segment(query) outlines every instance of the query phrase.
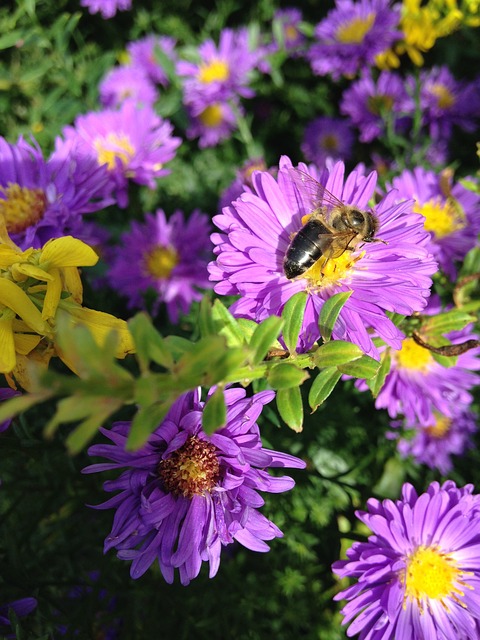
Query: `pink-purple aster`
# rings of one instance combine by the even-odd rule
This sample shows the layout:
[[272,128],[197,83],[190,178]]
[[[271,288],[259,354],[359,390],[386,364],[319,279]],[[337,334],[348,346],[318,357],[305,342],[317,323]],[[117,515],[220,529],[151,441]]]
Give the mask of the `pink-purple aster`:
[[209,217],[196,209],[186,220],[182,211],[177,211],[167,220],[164,211],[159,208],[154,215],[147,213],[143,222],[132,221],[130,230],[122,234],[120,245],[116,247],[112,254],[108,277],[111,287],[128,298],[128,307],[133,308],[146,308],[146,293],[151,290],[155,296],[151,313],[156,314],[161,303],[165,303],[170,321],[176,324],[180,312],[186,314],[189,310],[192,302],[200,300],[202,296],[201,289],[210,288],[211,284],[208,279],[207,264],[212,252],[212,247],[209,236],[211,230]]
[[354,141],[354,135],[351,126],[345,119],[326,116],[315,118],[306,126],[301,147],[302,152],[306,160],[314,163],[320,167],[324,165],[328,157],[334,160],[349,160],[352,154],[352,149]]
[[392,129],[397,133],[403,132],[413,116],[415,105],[413,99],[406,90],[404,80],[394,72],[382,71],[375,81],[370,72],[364,73],[361,78],[353,82],[349,88],[344,91],[340,105],[340,109],[360,131],[360,141],[369,142],[376,139],[384,134],[388,120],[391,120]]
[[203,562],[209,562],[209,576],[214,577],[218,571],[222,547],[237,541],[252,551],[267,552],[269,548],[265,541],[282,536],[282,532],[258,510],[265,503],[258,491],[276,493],[290,490],[294,485],[293,479],[286,476],[271,476],[267,470],[271,467],[304,468],[305,462],[290,455],[263,448],[257,421],[265,404],[273,399],[275,393],[266,390],[248,398],[244,389],[231,388],[225,391],[227,410],[226,426],[207,437],[201,426],[203,404],[198,390],[187,393],[178,399],[142,449],[131,453],[124,449],[131,423],[121,422],[114,424],[111,430],[101,429],[102,433],[111,440],[112,444],[96,444],[89,449],[89,455],[106,458],[109,462],[94,464],[84,469],[84,473],[115,470],[122,471],[120,477],[104,482],[105,490],[116,494],[97,508],[116,510],[112,531],[105,541],[105,552],[116,547],[119,558],[132,562],[130,572],[132,578],[139,578],[156,560],[166,581],[173,583],[175,568],[179,571],[181,584],[186,585],[198,575]]
[[347,559],[335,562],[331,568],[341,579],[352,578],[356,582],[335,596],[334,600],[348,600],[342,611],[344,625],[350,625],[346,634],[350,637],[358,634],[359,640],[469,640],[480,637],[480,501],[471,484],[459,489],[452,480],[441,485],[431,482],[426,492],[419,495],[411,484],[404,484],[401,499],[380,501],[371,497],[367,503],[368,512],[356,511],[357,518],[373,532],[366,542],[355,542],[347,552]]
[[374,65],[376,56],[390,47],[393,42],[401,37],[398,27],[400,17],[399,4],[392,5],[389,0],[336,0],[335,6],[315,28],[315,41],[307,55],[314,73],[321,76],[330,74],[335,81],[342,76],[352,77],[359,71]]
[[115,16],[116,12],[130,10],[132,4],[132,0],[80,0],[80,5],[83,7],[88,8],[90,14],[100,13],[103,19],[109,19]]
[[274,42],[275,49],[282,49],[288,52],[293,56],[297,56],[304,50],[307,41],[305,35],[298,29],[303,19],[302,13],[297,7],[291,7],[283,9],[279,9],[275,11],[272,22]]
[[[211,235],[217,258],[209,267],[211,280],[216,281],[215,290],[219,295],[240,295],[230,310],[237,316],[249,318],[259,322],[272,315],[279,315],[288,299],[300,291],[306,291],[308,295],[298,350],[307,350],[320,337],[318,321],[323,304],[335,293],[350,292],[350,297],[342,309],[333,331],[333,338],[347,340],[356,344],[366,353],[378,357],[378,352],[372,341],[372,329],[394,348],[400,348],[403,334],[387,316],[386,311],[409,315],[425,307],[431,285],[431,275],[437,271],[437,264],[426,248],[429,238],[423,227],[422,218],[411,211],[412,201],[397,204],[395,192],[390,192],[377,204],[372,212],[378,222],[377,242],[361,243],[352,251],[346,250],[339,258],[320,259],[301,276],[291,280],[284,275],[283,262],[290,240],[305,225],[305,218],[316,208],[310,191],[302,190],[294,176],[291,161],[286,157],[281,157],[277,180],[269,172],[255,172],[252,177],[252,191],[245,192],[213,220],[221,232]],[[367,175],[358,169],[346,176],[343,163],[338,162],[330,169],[319,172],[302,164],[298,166],[304,173],[313,175],[326,189],[344,203],[366,210],[375,192],[377,177],[375,172]]]
[[7,229],[13,241],[23,249],[41,247],[47,240],[65,235],[71,235],[87,240],[91,232],[85,232],[84,215],[101,209],[113,202],[107,171],[84,153],[80,145],[73,141],[65,144],[62,149],[56,150],[48,159],[44,158],[41,149],[33,139],[30,145],[21,136],[15,145],[0,137],[0,212],[5,218]]
[[[236,113],[231,105],[236,103],[232,100],[229,102],[216,101],[208,103],[198,99],[187,107],[187,111],[189,116],[189,123],[186,133],[187,139],[193,139],[198,138],[198,142],[199,148],[205,148],[215,146],[224,140],[229,139],[237,127],[237,118]],[[242,113],[240,105],[236,104],[235,108],[238,113]]]
[[170,122],[157,115],[149,104],[140,109],[132,99],[124,101],[118,110],[107,110],[79,115],[72,126],[68,126],[63,130],[64,140],[57,138],[56,144],[58,150],[72,141],[77,142],[81,152],[89,158],[94,159],[98,165],[105,165],[119,206],[123,208],[128,204],[128,180],[147,186],[151,189],[155,188],[155,179],[171,172],[163,166],[175,156],[176,151],[182,140],[173,136],[173,127]]
[[476,246],[478,233],[480,232],[480,196],[467,189],[460,183],[452,183],[451,176],[445,173],[439,173],[417,166],[413,171],[405,170],[392,180],[392,186],[398,190],[399,199],[411,198],[415,200],[414,210],[425,217],[425,229],[430,233],[431,241],[429,248],[438,262],[441,269],[453,280],[456,276],[456,263],[462,261],[467,253]]
[[110,70],[103,78],[99,86],[100,102],[104,108],[118,107],[126,100],[132,99],[138,107],[154,104],[158,96],[157,90],[152,82],[141,68],[133,66],[119,66]]
[[164,68],[158,58],[157,52],[167,57],[172,63],[176,63],[176,56],[175,52],[176,40],[168,36],[158,36],[153,34],[136,41],[130,42],[126,48],[130,58],[130,62],[131,66],[142,70],[153,83],[168,86],[168,76]]

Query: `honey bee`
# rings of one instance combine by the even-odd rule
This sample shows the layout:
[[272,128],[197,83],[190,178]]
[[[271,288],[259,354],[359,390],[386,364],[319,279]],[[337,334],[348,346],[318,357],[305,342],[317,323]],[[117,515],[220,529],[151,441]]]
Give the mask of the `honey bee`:
[[306,196],[312,206],[312,210],[308,220],[292,238],[285,255],[283,265],[285,275],[288,279],[292,279],[303,274],[322,257],[326,260],[340,257],[346,250],[353,251],[359,244],[379,241],[374,236],[378,228],[378,220],[371,212],[358,209],[357,207],[343,203],[307,173],[292,167],[289,172],[302,196]]

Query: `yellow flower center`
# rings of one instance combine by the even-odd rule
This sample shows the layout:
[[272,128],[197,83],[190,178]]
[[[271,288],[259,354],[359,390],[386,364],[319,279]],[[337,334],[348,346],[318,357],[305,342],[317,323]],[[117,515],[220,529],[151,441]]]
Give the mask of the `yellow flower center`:
[[298,31],[293,25],[289,25],[284,28],[284,37],[286,42],[292,42],[296,40],[298,36]]
[[462,604],[458,597],[465,594],[455,585],[463,583],[459,578],[462,574],[458,568],[456,562],[451,555],[441,552],[438,548],[420,546],[408,557],[405,578],[405,599],[411,599],[416,601],[421,612],[426,599],[432,599],[441,600],[448,597]]
[[198,74],[198,78],[202,83],[207,84],[214,82],[224,82],[229,78],[230,72],[228,64],[222,60],[212,60],[210,63],[201,65]]
[[129,137],[125,135],[119,135],[112,132],[103,137],[100,137],[94,140],[93,145],[97,154],[97,160],[99,165],[107,164],[108,170],[115,170],[118,158],[123,166],[127,165],[136,152]]
[[430,426],[426,427],[427,434],[433,438],[437,439],[441,439],[445,437],[451,428],[452,420],[445,416],[439,415],[436,420],[435,425]]
[[338,139],[336,135],[334,134],[327,134],[323,136],[321,145],[323,149],[327,150],[328,151],[336,151],[338,148]]
[[462,210],[455,206],[455,201],[447,200],[442,202],[440,198],[432,199],[422,204],[416,202],[413,208],[414,212],[419,213],[425,218],[424,225],[426,230],[434,234],[437,239],[447,236],[465,227],[465,221]]
[[157,246],[144,256],[144,262],[147,273],[155,278],[161,279],[168,278],[172,271],[179,261],[178,255],[176,251],[173,247],[167,247]]
[[47,201],[43,189],[33,189],[22,187],[15,183],[8,183],[7,187],[0,187],[0,193],[4,195],[5,199],[0,199],[0,212],[5,218],[7,229],[10,234],[20,233],[30,226],[34,225],[42,218],[46,209]]
[[382,115],[383,113],[391,111],[394,103],[393,97],[385,95],[376,95],[374,96],[370,96],[367,101],[367,107],[370,112],[375,115]]
[[345,44],[358,44],[362,42],[367,34],[371,29],[375,20],[375,13],[370,13],[364,18],[354,18],[339,28],[336,33],[336,37],[339,42]]
[[217,103],[209,106],[199,115],[199,119],[204,126],[212,128],[219,126],[223,120],[223,113],[222,106]]
[[437,104],[440,109],[449,109],[456,103],[456,99],[454,95],[450,92],[448,88],[441,84],[435,84],[430,87],[430,93],[437,97]]
[[216,449],[214,445],[195,436],[190,436],[182,447],[172,453],[170,457],[159,462],[158,473],[164,484],[166,491],[173,494],[191,498],[195,495],[203,495],[211,491],[218,482],[220,475],[220,466],[216,453]]
[[427,370],[432,361],[432,357],[429,351],[419,345],[411,338],[407,338],[403,341],[401,350],[397,351],[395,355],[396,360],[399,367],[407,369],[416,370],[423,372]]

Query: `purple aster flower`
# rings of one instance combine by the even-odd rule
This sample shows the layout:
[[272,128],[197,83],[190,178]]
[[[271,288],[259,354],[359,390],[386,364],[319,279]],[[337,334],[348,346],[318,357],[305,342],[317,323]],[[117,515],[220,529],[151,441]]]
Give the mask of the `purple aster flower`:
[[[186,134],[189,139],[199,138],[198,144],[200,148],[215,146],[222,141],[231,137],[232,132],[236,130],[237,126],[237,117],[234,110],[228,102],[213,102],[209,104],[199,101],[187,108],[190,119],[190,123],[187,129]],[[242,110],[238,104],[236,108],[239,113]]]
[[[280,48],[291,53],[294,57],[299,55],[304,50],[306,42],[306,38],[302,32],[298,28],[303,18],[302,13],[298,8],[290,7],[285,9],[280,9],[275,12],[273,18],[273,26],[274,46],[276,51]],[[279,33],[282,36],[279,38]]]
[[[241,295],[230,309],[235,315],[261,321],[271,315],[279,315],[288,299],[298,292],[307,291],[308,297],[298,350],[307,350],[319,339],[318,318],[324,302],[336,293],[347,291],[352,294],[341,311],[333,332],[333,338],[354,342],[366,353],[378,357],[378,352],[372,341],[371,328],[379,333],[388,344],[400,348],[403,334],[386,315],[386,310],[408,315],[425,307],[431,284],[431,276],[438,268],[426,247],[428,240],[420,215],[411,213],[411,201],[395,205],[396,193],[391,192],[379,202],[370,214],[378,225],[375,242],[361,243],[353,250],[346,250],[337,257],[321,257],[299,277],[288,279],[284,272],[284,259],[292,237],[302,228],[312,211],[326,206],[316,201],[309,189],[300,186],[289,159],[283,156],[276,181],[269,172],[255,172],[252,178],[254,192],[245,192],[213,220],[221,232],[212,235],[217,260],[209,265],[211,280],[216,281],[215,291],[222,295]],[[344,165],[339,161],[331,170],[325,169],[320,176],[301,163],[302,175],[310,173],[334,196],[344,203],[365,211],[376,187],[376,172],[366,176],[357,169],[344,179]]]
[[[480,81],[470,82],[457,81],[446,66],[442,66],[422,71],[419,78],[420,108],[424,124],[429,128],[430,135],[433,140],[442,139],[449,139],[454,125],[466,131],[474,131],[478,123],[480,107]],[[411,92],[416,91],[416,80],[411,76],[407,81]]]
[[[10,388],[0,388],[0,405],[4,401],[8,400],[15,396],[20,395],[20,393]],[[0,433],[6,431],[10,425],[13,419],[9,419],[0,423]]]
[[349,124],[344,119],[325,116],[317,118],[309,123],[305,130],[301,147],[302,152],[307,160],[316,164],[321,167],[325,164],[326,159],[329,158],[336,160],[342,159],[347,160],[351,157],[354,140],[353,132]]
[[267,167],[264,158],[254,158],[246,161],[236,173],[236,177],[232,183],[225,189],[220,198],[218,207],[220,211],[226,206],[229,206],[232,201],[237,199],[245,190],[251,190],[252,186],[252,176],[254,171],[266,171]]
[[468,190],[459,183],[452,185],[449,175],[444,172],[438,174],[417,166],[413,171],[406,170],[392,180],[392,186],[398,190],[399,199],[411,198],[415,200],[414,211],[424,216],[425,220],[425,229],[430,233],[431,241],[429,248],[437,260],[441,269],[454,281],[456,274],[455,262],[462,261],[467,253],[476,245],[477,236],[480,231],[480,196]]
[[129,55],[132,67],[141,68],[151,81],[164,86],[168,86],[168,77],[162,65],[157,59],[157,50],[163,54],[173,62],[176,62],[175,48],[176,44],[176,40],[168,36],[149,35],[142,39],[129,43],[126,48]]
[[83,240],[83,215],[101,209],[113,202],[109,194],[109,179],[106,170],[83,153],[80,146],[71,142],[62,150],[53,153],[48,160],[44,159],[41,149],[34,139],[30,145],[21,136],[16,144],[10,144],[5,139],[0,137],[0,212],[5,218],[7,229],[13,241],[23,249],[41,247],[47,240],[65,235],[73,235]]
[[360,79],[354,82],[343,94],[340,106],[341,112],[350,117],[351,121],[360,131],[360,141],[369,142],[383,135],[385,131],[387,119],[391,117],[396,132],[403,132],[411,120],[406,114],[413,115],[415,108],[414,101],[409,95],[405,88],[405,83],[399,75],[393,72],[383,71],[375,81],[369,72],[364,74]]
[[90,14],[94,14],[100,12],[104,19],[109,19],[115,16],[117,11],[123,11],[131,9],[132,0],[80,0],[80,5],[83,7],[88,8]]
[[336,5],[316,27],[315,34],[317,41],[312,46],[307,54],[314,72],[318,75],[331,75],[335,81],[342,76],[353,76],[362,68],[373,65],[376,55],[386,50],[402,35],[397,29],[400,17],[399,4],[392,6],[389,0],[336,0]]
[[368,512],[358,511],[355,516],[373,532],[366,542],[355,542],[347,552],[347,559],[333,563],[332,570],[341,578],[354,578],[356,583],[335,596],[334,600],[348,600],[342,611],[344,617],[343,624],[350,625],[347,633],[349,637],[359,634],[359,640],[404,640],[427,639],[448,640],[452,639],[469,640],[480,637],[480,519],[479,498],[471,484],[459,489],[451,480],[441,485],[434,481],[423,494],[418,495],[413,486],[407,483],[403,486],[401,499],[396,501],[370,499],[367,503]]
[[133,308],[145,308],[145,293],[152,289],[156,295],[152,311],[156,315],[160,302],[166,303],[168,315],[172,323],[176,323],[180,312],[184,314],[188,312],[193,301],[201,299],[202,295],[198,288],[210,288],[211,284],[208,279],[207,264],[212,248],[209,237],[210,229],[210,218],[197,210],[185,221],[182,211],[176,211],[168,222],[163,211],[159,208],[155,215],[146,214],[144,223],[132,221],[130,231],[121,235],[122,246],[115,248],[110,269],[107,276],[111,287],[129,298],[128,307]]
[[0,633],[2,634],[2,638],[15,638],[18,636],[14,633],[10,634],[9,631],[13,631],[11,625],[9,617],[11,611],[13,611],[18,618],[24,617],[30,614],[37,606],[37,599],[30,597],[22,598],[0,606]]
[[221,102],[240,96],[250,98],[255,94],[249,86],[251,73],[257,66],[259,55],[257,51],[250,51],[248,31],[244,29],[237,30],[225,29],[221,32],[218,47],[212,40],[208,40],[201,44],[198,51],[199,63],[179,61],[177,67],[178,75],[184,77],[184,102],[188,105],[200,100],[208,103]]
[[412,456],[418,464],[424,464],[433,469],[438,469],[444,476],[451,471],[453,467],[451,455],[464,455],[466,450],[473,447],[472,437],[478,430],[477,424],[478,416],[468,409],[455,410],[455,416],[449,417],[435,412],[432,420],[427,423],[407,423],[404,428],[402,437],[398,438],[397,447],[402,457]]
[[120,66],[112,69],[107,73],[101,82],[99,87],[100,101],[103,107],[119,107],[125,100],[132,99],[138,107],[145,105],[151,105],[156,101],[158,94],[154,85],[141,68],[134,66]]
[[[135,101],[127,100],[116,110],[106,110],[99,112],[91,112],[77,117],[73,126],[66,127],[63,131],[67,143],[72,140],[77,141],[83,153],[96,161],[98,165],[106,165],[111,181],[115,188],[118,205],[123,208],[128,205],[128,179],[155,189],[155,178],[170,174],[169,170],[164,168],[164,164],[172,159],[182,140],[172,136],[173,127],[170,122],[155,114],[151,106],[147,105],[142,108],[136,106]],[[57,149],[62,149],[65,142],[57,138]]]
[[227,410],[226,426],[207,437],[201,427],[203,404],[198,390],[187,393],[178,399],[142,449],[132,452],[124,450],[131,423],[123,422],[114,424],[111,430],[100,429],[113,443],[94,445],[89,450],[89,455],[107,458],[110,462],[94,464],[84,469],[84,473],[125,469],[119,477],[104,484],[105,490],[119,492],[97,508],[116,508],[113,529],[105,542],[105,551],[116,547],[119,558],[132,561],[130,575],[139,579],[156,559],[167,583],[173,583],[175,567],[179,570],[181,583],[185,586],[200,573],[202,561],[208,561],[210,566],[209,576],[214,578],[219,568],[221,547],[237,541],[253,551],[266,552],[269,548],[265,541],[282,536],[282,531],[257,510],[265,503],[258,491],[277,493],[291,489],[295,483],[290,477],[271,477],[266,469],[273,467],[305,468],[305,463],[300,459],[262,447],[257,420],[264,405],[273,399],[274,393],[266,390],[247,399],[245,390],[232,388],[225,391]]

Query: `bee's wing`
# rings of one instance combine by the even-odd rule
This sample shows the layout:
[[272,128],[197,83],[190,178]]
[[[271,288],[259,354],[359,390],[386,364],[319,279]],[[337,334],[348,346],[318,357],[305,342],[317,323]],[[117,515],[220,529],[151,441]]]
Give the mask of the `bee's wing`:
[[345,252],[356,235],[354,231],[347,231],[343,232],[338,232],[326,234],[319,234],[319,245],[321,246],[323,255],[327,260],[340,257]]
[[329,223],[329,213],[333,208],[345,206],[341,201],[310,175],[296,168],[292,167],[288,169],[289,174],[300,193],[305,196],[310,203],[312,212],[321,209]]

